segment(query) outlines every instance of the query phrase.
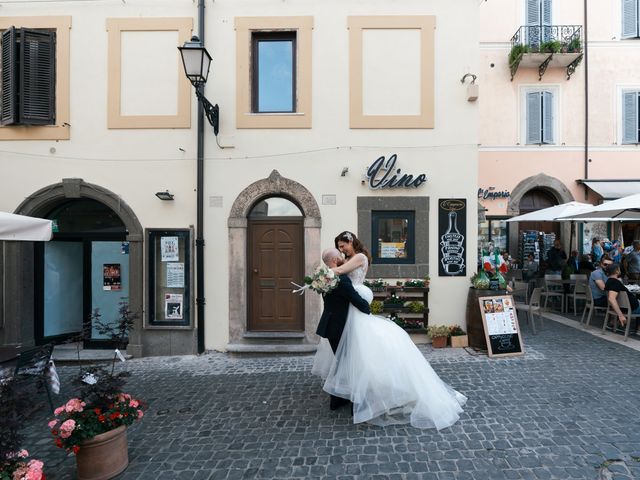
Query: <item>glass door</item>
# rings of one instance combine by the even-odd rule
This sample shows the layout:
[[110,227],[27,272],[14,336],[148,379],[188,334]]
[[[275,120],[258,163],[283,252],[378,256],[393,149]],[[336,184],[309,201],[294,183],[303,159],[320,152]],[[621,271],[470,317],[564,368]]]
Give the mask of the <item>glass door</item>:
[[[129,255],[123,253],[122,241],[91,241],[91,313],[98,311],[101,315],[100,322],[104,324],[113,324],[118,321],[120,308],[123,302],[128,302],[129,292]],[[102,342],[109,340],[108,336],[100,333],[96,327],[96,321],[92,316],[91,321],[91,342]]]

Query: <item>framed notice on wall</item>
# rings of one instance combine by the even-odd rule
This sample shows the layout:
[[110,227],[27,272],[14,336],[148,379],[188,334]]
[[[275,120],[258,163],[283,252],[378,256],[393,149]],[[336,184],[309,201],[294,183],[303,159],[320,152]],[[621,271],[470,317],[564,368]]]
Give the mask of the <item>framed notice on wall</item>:
[[466,276],[466,199],[440,199],[438,202],[438,229],[439,249],[438,262],[439,276],[451,277],[456,276]]
[[148,229],[147,233],[148,257],[148,327],[182,327],[191,328],[191,230],[162,230]]
[[523,355],[524,351],[513,297],[509,295],[491,296],[478,298],[486,340],[488,355],[489,357],[500,356],[510,356]]

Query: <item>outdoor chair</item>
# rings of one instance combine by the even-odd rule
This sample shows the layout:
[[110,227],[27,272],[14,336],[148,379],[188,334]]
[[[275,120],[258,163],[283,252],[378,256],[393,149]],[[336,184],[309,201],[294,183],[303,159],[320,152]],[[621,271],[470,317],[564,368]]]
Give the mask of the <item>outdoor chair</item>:
[[542,289],[539,287],[534,289],[530,296],[528,304],[524,303],[520,303],[516,302],[516,309],[518,310],[525,311],[527,316],[527,321],[531,326],[533,333],[536,334],[535,321],[535,313],[537,313],[540,321],[540,327],[542,328],[543,324],[543,320],[541,308],[541,295]]
[[512,288],[513,289],[511,293],[515,300],[521,298],[525,304],[528,304],[528,297],[529,283],[521,281],[513,281]]
[[567,295],[567,312],[570,300],[573,299],[573,310],[575,315],[577,315],[577,300],[584,300],[586,304],[586,290],[589,290],[587,277],[583,275],[577,274],[575,275],[571,275],[572,287],[571,291]]
[[[624,313],[626,310],[626,324],[624,336],[624,341],[627,341],[632,320],[640,318],[640,314],[632,314],[628,297],[626,293],[620,292],[617,297],[617,301],[620,308]],[[612,329],[615,334],[618,324],[618,317],[614,309],[609,304],[602,327],[602,333],[605,334],[608,323],[609,317],[613,317]]]
[[49,404],[52,412],[54,411],[49,385],[46,376],[47,370],[53,349],[53,343],[41,346],[35,347],[20,353],[18,357],[14,374],[14,378],[18,381],[25,381],[29,379],[33,379],[42,383],[46,391]]
[[586,293],[585,291],[586,296],[585,305],[581,319],[581,324],[584,320],[585,323],[584,326],[586,329],[589,325],[592,317],[596,314],[601,313],[606,314],[607,307],[595,306],[593,296],[591,289],[587,286]]
[[544,308],[547,309],[547,305],[549,298],[555,299],[553,298],[559,299],[560,303],[560,311],[563,312],[564,310],[564,301],[565,297],[564,286],[561,275],[557,274],[545,274],[544,279],[544,288],[540,295],[545,297]]

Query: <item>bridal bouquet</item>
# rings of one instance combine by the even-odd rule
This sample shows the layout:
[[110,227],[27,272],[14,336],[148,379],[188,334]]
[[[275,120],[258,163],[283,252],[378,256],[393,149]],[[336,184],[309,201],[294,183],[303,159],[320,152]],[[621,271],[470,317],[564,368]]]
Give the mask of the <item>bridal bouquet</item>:
[[330,268],[322,264],[317,267],[314,272],[313,275],[304,277],[304,284],[303,286],[290,282],[298,288],[293,290],[293,293],[298,293],[303,294],[305,289],[310,289],[320,294],[325,295],[331,291],[337,286],[340,279]]

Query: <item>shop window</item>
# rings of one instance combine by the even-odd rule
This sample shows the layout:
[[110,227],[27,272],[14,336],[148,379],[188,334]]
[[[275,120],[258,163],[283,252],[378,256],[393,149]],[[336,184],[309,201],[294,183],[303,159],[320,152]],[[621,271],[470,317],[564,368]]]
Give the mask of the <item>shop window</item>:
[[235,17],[236,39],[236,128],[311,128],[311,111],[312,41],[313,17]]
[[640,0],[621,0],[622,8],[622,39],[633,38],[638,38],[640,35],[639,20]]
[[295,83],[296,32],[253,32],[252,37],[252,113],[287,113],[296,111],[295,92]]
[[640,123],[639,119],[640,105],[640,91],[635,90],[631,91],[626,90],[622,92],[622,144],[636,144],[640,143]]
[[505,219],[489,218],[483,222],[479,222],[478,239],[479,248],[486,248],[486,245],[490,242],[501,251],[508,250],[508,224]]
[[1,86],[2,92],[1,115],[0,124],[5,125],[55,125],[56,46],[56,31],[24,28],[16,28],[12,26],[2,32],[2,69]]
[[404,263],[413,264],[415,260],[415,212],[372,211],[372,239],[371,239],[372,251],[371,251],[373,263],[382,264],[400,264]]
[[556,109],[554,92],[549,90],[542,90],[536,91],[528,90],[525,96],[525,105],[526,119],[525,123],[526,133],[525,131],[526,144],[555,144],[555,111]]
[[148,250],[148,326],[155,327],[191,327],[191,230],[147,230]]

